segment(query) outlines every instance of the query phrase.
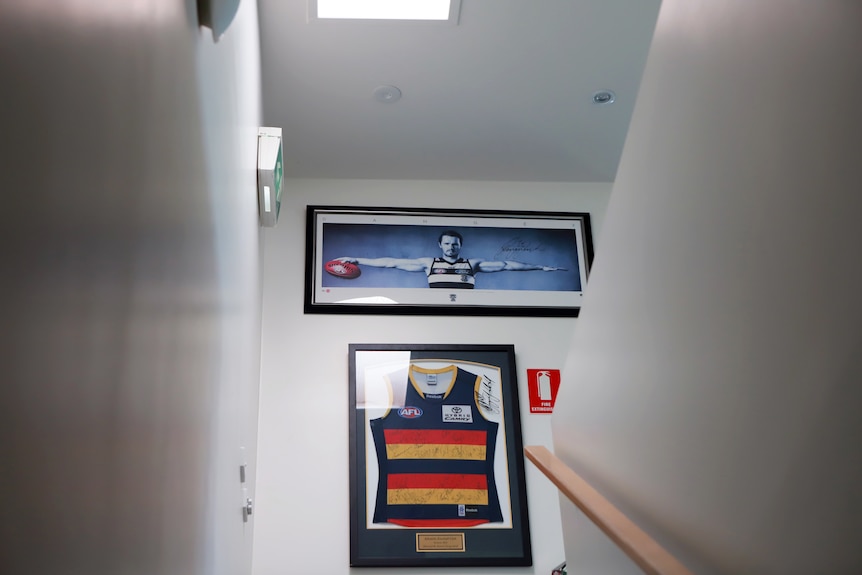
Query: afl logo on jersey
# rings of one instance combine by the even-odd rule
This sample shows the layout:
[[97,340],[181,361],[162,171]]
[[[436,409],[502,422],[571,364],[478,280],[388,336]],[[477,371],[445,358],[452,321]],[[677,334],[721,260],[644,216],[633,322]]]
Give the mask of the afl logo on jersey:
[[422,416],[423,412],[421,408],[416,407],[412,406],[406,406],[399,409],[398,414],[401,418],[412,419],[417,418]]

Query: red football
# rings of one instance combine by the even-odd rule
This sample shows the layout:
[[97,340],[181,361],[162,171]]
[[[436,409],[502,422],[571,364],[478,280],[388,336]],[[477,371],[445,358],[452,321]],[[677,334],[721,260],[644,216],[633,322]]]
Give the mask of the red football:
[[331,260],[324,265],[324,270],[332,275],[346,279],[356,279],[361,273],[359,266],[355,264],[338,260]]

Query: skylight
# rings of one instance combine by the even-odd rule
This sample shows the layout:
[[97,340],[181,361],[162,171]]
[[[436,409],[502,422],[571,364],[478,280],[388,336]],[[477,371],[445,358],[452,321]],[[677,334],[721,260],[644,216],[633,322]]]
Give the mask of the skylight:
[[417,20],[446,21],[451,19],[455,11],[451,5],[456,4],[455,9],[460,4],[460,0],[316,0],[312,0],[312,9],[316,3],[316,18],[321,19],[366,19],[389,20]]

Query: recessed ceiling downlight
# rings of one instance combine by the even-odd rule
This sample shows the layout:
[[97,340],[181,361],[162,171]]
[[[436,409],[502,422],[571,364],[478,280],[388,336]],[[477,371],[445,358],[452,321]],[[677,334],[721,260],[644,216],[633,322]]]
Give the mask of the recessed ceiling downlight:
[[601,90],[594,93],[592,97],[593,104],[606,105],[611,104],[615,102],[615,93],[610,90]]
[[389,85],[383,85],[376,88],[373,93],[376,100],[385,103],[393,103],[400,99],[402,94],[399,88]]

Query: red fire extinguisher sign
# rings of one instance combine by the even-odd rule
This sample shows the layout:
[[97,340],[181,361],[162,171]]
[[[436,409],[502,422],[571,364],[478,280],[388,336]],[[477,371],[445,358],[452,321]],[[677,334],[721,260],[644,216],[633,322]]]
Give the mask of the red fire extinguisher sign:
[[560,384],[560,370],[556,369],[528,369],[527,373],[530,409],[530,413],[551,413],[555,402]]

